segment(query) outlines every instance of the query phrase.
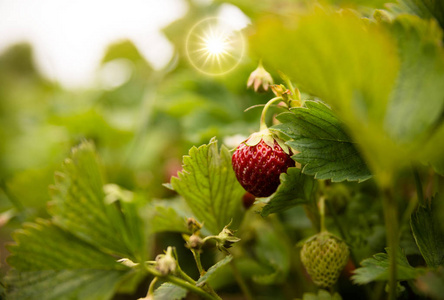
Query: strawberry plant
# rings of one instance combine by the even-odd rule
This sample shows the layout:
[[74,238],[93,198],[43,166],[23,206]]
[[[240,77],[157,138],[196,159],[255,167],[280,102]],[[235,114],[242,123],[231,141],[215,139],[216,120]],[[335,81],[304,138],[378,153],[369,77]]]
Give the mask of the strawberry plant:
[[[31,118],[37,125],[25,136],[18,137],[23,119],[32,112],[9,116],[10,132],[0,131],[9,146],[0,148],[6,164],[0,168],[2,199],[0,223],[7,237],[1,295],[5,299],[336,299],[442,299],[444,294],[444,203],[444,50],[443,46],[444,4],[437,0],[400,0],[395,3],[360,1],[355,6],[332,0],[322,4],[303,1],[256,2],[245,0],[232,2],[250,18],[252,24],[243,31],[250,47],[247,58],[227,74],[212,78],[182,61],[184,28],[223,5],[220,0],[208,5],[192,3],[190,13],[164,30],[182,55],[164,71],[151,70],[136,51],[126,43],[107,53],[105,61],[125,53],[135,66],[134,80],[114,91],[86,93],[75,103],[59,103],[45,93],[67,93],[43,81],[28,68],[16,69],[20,76],[0,76],[0,83],[20,91],[20,78],[27,74],[28,93],[40,96],[51,108],[38,107],[40,118]],[[0,92],[7,106],[18,108],[13,91]],[[39,135],[42,146],[30,138]],[[50,199],[42,191],[49,185]],[[23,147],[28,143],[41,148]],[[0,66],[9,66],[0,58]]]

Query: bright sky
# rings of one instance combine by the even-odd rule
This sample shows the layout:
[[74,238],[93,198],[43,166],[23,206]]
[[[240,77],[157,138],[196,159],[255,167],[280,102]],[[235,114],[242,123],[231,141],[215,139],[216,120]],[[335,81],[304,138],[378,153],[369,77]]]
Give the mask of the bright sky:
[[44,75],[49,78],[61,82],[64,86],[73,88],[89,86],[93,81],[100,62],[109,44],[121,39],[130,39],[155,69],[160,69],[168,63],[173,54],[173,48],[171,44],[159,30],[185,14],[188,8],[184,0],[36,0],[0,0],[0,53],[13,43],[28,41],[33,44],[36,63]]
[[[172,58],[174,51],[173,46],[159,30],[187,13],[188,6],[185,0],[0,0],[0,53],[13,44],[25,41],[32,43],[36,63],[43,75],[52,80],[57,81],[67,88],[90,87],[98,82],[106,88],[113,88],[121,84],[129,78],[131,73],[131,65],[123,60],[110,63],[101,68],[99,64],[109,44],[124,39],[131,40],[154,69],[163,69]],[[225,19],[229,19],[232,25],[240,29],[246,26],[250,21],[238,8],[230,4],[222,4],[218,16]],[[196,3],[207,4],[212,0],[195,0]]]

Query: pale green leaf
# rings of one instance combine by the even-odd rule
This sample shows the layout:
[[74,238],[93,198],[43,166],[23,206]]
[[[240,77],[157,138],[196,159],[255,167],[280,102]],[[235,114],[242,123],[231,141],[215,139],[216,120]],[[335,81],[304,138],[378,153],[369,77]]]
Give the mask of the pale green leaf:
[[436,201],[432,198],[427,204],[421,205],[417,208],[416,212],[412,214],[410,222],[414,238],[423,257],[429,267],[436,268],[444,264],[444,233],[440,224],[441,220],[438,219],[436,213]]
[[281,182],[276,192],[268,198],[267,203],[263,208],[261,212],[261,216],[265,217],[272,213],[278,213],[300,204],[307,204],[310,200],[312,191],[314,187],[315,183],[313,179],[301,173],[301,170],[297,168],[289,168],[286,173],[281,173],[280,178]]
[[122,278],[123,272],[114,270],[75,269],[77,270],[49,270],[22,272],[12,271],[8,276],[6,280],[10,289],[7,295],[7,299],[14,300],[36,299],[45,300],[70,300],[74,299],[97,300],[106,300],[111,298],[117,285]]
[[234,224],[240,222],[241,206],[241,198],[245,192],[236,179],[231,163],[231,156],[226,147],[222,146],[219,153],[216,140],[212,139],[208,145],[203,145],[198,148],[194,147],[190,149],[189,156],[184,156],[183,161],[183,171],[179,172],[177,177],[172,177],[171,182],[172,187],[184,198],[195,216],[211,233],[216,234],[220,232],[226,224],[233,220]]
[[85,141],[73,150],[70,158],[66,159],[63,165],[62,172],[57,173],[55,177],[56,182],[53,191],[52,201],[49,209],[55,223],[81,239],[95,246],[104,251],[124,257],[129,257],[134,259],[144,254],[144,240],[142,230],[143,226],[138,216],[135,202],[129,201],[124,201],[108,203],[105,201],[104,182],[103,176],[93,144]]
[[444,53],[441,47],[442,35],[441,29],[435,21],[422,20],[417,17],[408,15],[401,15],[392,23],[391,28],[398,41],[399,54],[401,62],[401,66],[396,84],[392,92],[385,121],[385,128],[392,138],[401,143],[413,142],[437,122],[441,115],[444,107],[444,89],[441,88],[444,81]]
[[209,268],[205,274],[199,278],[199,279],[196,283],[196,285],[201,286],[204,284],[214,276],[217,274],[218,270],[229,263],[230,263],[233,258],[231,255],[229,255],[224,258]]
[[150,229],[154,232],[167,232],[165,231],[174,232],[189,233],[186,223],[186,218],[180,215],[173,207],[163,206],[158,204],[151,208],[152,210],[150,216]]
[[154,295],[154,300],[179,300],[185,298],[187,293],[187,290],[183,288],[173,284],[169,283],[163,283],[160,287],[155,290]]
[[283,123],[275,127],[293,139],[286,143],[295,150],[301,152],[292,157],[297,161],[304,165],[302,173],[310,175],[314,175],[318,179],[330,179],[334,182],[346,180],[351,181],[364,181],[372,176],[365,162],[356,148],[355,144],[344,130],[344,126],[327,106],[320,102],[310,101],[305,101],[305,107],[292,109],[291,112],[280,114],[277,118]]
[[8,275],[6,279],[9,288],[8,295],[10,299],[71,299],[83,294],[82,299],[109,299],[118,283],[125,275],[128,269],[115,261],[115,258],[100,251],[91,245],[82,241],[71,234],[61,229],[49,221],[40,219],[35,223],[28,223],[14,234],[15,244],[8,247],[11,254],[6,261],[15,268]]
[[[384,253],[378,253],[371,258],[367,258],[361,262],[362,267],[355,270],[352,279],[355,284],[366,284],[373,281],[382,280],[388,280],[389,272],[389,258],[388,254]],[[415,279],[426,271],[424,268],[415,268],[410,265],[403,251],[399,248],[396,258],[397,270],[397,280],[401,281]]]

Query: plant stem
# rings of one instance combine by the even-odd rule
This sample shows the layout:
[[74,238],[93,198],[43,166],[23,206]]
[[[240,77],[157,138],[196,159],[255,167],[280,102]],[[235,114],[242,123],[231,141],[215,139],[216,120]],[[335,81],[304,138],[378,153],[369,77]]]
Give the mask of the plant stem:
[[261,131],[267,129],[268,127],[267,128],[265,117],[266,119],[266,113],[268,109],[273,103],[283,101],[282,97],[277,97],[273,98],[267,102],[262,111],[261,117],[260,120],[260,129]]
[[322,232],[326,231],[325,222],[325,197],[323,196],[321,196],[319,200],[318,205],[320,217],[320,232]]
[[146,270],[151,274],[155,276],[155,277],[159,277],[168,282],[172,283],[198,295],[205,299],[214,300],[220,300],[220,297],[216,295],[216,296],[210,294],[201,288],[194,285],[180,278],[176,277],[173,275],[168,275],[164,276],[154,268],[146,265],[144,265]]
[[147,296],[148,297],[149,295],[153,295],[154,293],[155,284],[157,283],[158,279],[158,277],[154,277],[154,278],[151,282],[148,289]]
[[200,257],[200,253],[199,250],[193,249],[191,249],[191,251],[193,254],[200,276],[203,276],[205,274],[205,270],[203,269]]
[[389,248],[388,252],[389,258],[389,300],[396,300],[397,270],[396,259],[399,241],[398,238],[398,209],[397,204],[390,189],[386,188],[387,189],[383,189],[383,199],[384,215],[387,234],[387,243]]
[[182,270],[179,264],[178,256],[176,248],[173,248],[173,252],[177,263],[176,266],[176,270],[177,274],[187,281],[194,285],[196,284],[196,281],[193,279],[187,274]]
[[243,278],[233,260],[230,263],[231,268],[234,276],[245,297],[246,300],[253,300],[252,294]]

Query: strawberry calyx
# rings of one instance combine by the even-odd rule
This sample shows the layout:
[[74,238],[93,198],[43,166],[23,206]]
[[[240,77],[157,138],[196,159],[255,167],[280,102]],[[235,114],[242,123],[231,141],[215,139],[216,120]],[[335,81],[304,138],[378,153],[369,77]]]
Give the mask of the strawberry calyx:
[[277,143],[280,147],[287,155],[291,155],[290,147],[286,145],[284,141],[278,137],[267,128],[261,130],[250,135],[250,136],[244,143],[245,145],[250,146],[254,146],[258,144],[261,140],[267,145],[271,148],[274,148],[275,143]]

